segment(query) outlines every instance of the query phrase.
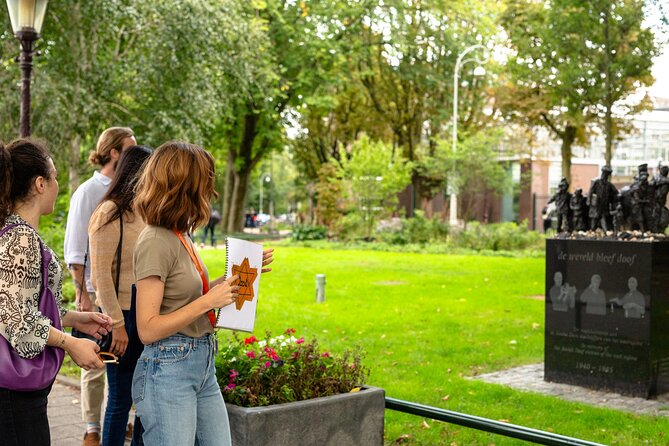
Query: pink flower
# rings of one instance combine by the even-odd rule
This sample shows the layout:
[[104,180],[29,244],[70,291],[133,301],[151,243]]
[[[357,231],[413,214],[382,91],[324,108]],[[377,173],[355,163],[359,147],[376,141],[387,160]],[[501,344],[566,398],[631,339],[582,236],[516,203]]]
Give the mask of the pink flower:
[[256,357],[255,352],[253,351],[248,351],[246,354],[248,358],[253,359],[257,358]]
[[265,362],[265,368],[269,368],[271,366],[271,362],[270,361],[266,361],[268,362]]
[[304,337],[302,337],[296,340],[297,345],[298,344],[300,344],[304,343],[305,340]]
[[234,389],[235,387],[236,389],[236,384],[232,383],[230,383],[223,389],[229,391],[230,391]]
[[328,358],[330,357],[330,354],[327,352],[325,352],[321,354],[321,357]]
[[244,339],[244,344],[247,345],[252,344],[256,342],[257,342],[257,340],[255,336],[251,336],[249,337]]
[[239,374],[236,370],[232,369],[230,372],[229,377],[231,382],[235,380],[235,379]]

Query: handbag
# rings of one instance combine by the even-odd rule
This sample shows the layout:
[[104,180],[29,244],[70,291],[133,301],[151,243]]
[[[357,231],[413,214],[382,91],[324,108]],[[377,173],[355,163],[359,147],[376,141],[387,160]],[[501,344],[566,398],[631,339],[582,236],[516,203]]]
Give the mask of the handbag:
[[[0,387],[16,391],[33,391],[45,389],[52,384],[62,364],[65,353],[63,349],[46,345],[41,353],[30,359],[23,358],[15,351],[4,336],[0,336]],[[61,330],[62,326],[58,307],[54,296],[48,285],[48,266],[52,256],[50,251],[43,245],[42,240],[38,237],[41,254],[41,286],[38,307],[40,313],[50,319],[54,328]],[[9,225],[0,231],[0,236],[11,228],[20,225],[31,226],[21,223]]]

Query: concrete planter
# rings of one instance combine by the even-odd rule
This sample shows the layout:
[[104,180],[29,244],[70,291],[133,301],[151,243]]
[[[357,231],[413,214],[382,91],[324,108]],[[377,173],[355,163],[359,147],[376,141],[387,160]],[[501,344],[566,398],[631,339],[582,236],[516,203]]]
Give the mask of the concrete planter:
[[383,388],[365,387],[359,392],[342,394],[302,401],[263,407],[245,408],[226,403],[232,434],[233,446],[299,446],[383,446],[385,395]]

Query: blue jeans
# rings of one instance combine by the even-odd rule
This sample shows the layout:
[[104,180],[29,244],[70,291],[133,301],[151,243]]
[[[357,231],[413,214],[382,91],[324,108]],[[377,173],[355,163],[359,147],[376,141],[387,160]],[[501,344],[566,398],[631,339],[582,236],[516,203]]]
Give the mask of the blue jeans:
[[[118,364],[107,364],[108,397],[104,420],[102,446],[123,446],[125,442],[125,436],[129,413],[132,403],[131,385],[136,364],[143,349],[143,345],[138,337],[134,315],[129,310],[123,312],[125,327],[129,340],[125,353],[120,359]],[[133,432],[132,446],[141,445],[141,433],[142,427],[137,416],[135,418]]]
[[215,374],[215,336],[210,335],[199,338],[193,338],[178,334],[145,346],[136,367],[132,385],[132,397],[144,429],[143,440],[147,446],[175,445],[182,446],[192,445],[205,446],[231,446],[230,428],[224,401]]

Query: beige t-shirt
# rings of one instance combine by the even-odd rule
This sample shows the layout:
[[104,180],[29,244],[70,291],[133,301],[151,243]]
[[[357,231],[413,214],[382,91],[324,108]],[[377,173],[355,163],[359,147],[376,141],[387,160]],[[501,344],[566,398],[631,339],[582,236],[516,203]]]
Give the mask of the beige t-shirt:
[[[202,282],[199,274],[188,252],[174,232],[166,228],[154,226],[147,226],[142,232],[138,238],[134,253],[134,264],[135,280],[139,281],[150,276],[158,276],[164,284],[164,292],[160,310],[160,314],[170,314],[198,298],[202,295]],[[201,337],[214,331],[205,313],[193,322],[177,332],[191,337]],[[184,235],[185,241],[192,246],[192,242],[188,236]],[[200,259],[206,276],[208,281],[208,271]],[[137,301],[141,302],[141,295],[137,295]]]

